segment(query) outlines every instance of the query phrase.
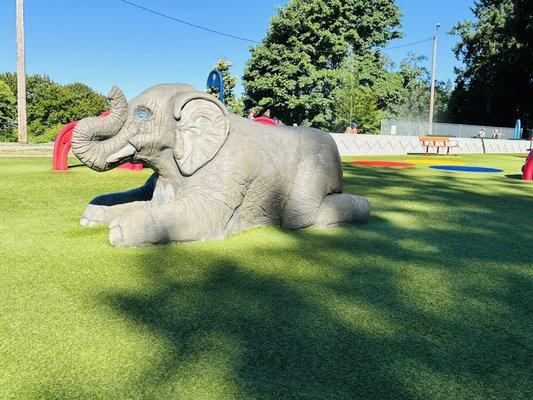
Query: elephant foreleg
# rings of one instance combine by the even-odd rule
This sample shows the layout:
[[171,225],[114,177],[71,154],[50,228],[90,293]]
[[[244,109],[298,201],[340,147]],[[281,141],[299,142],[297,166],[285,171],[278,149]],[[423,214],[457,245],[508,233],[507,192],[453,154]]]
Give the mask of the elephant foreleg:
[[123,214],[110,223],[110,243],[116,246],[143,246],[173,242],[181,242],[212,239],[222,238],[224,226],[231,216],[229,211],[212,203],[207,207],[202,206],[202,202],[197,199],[194,202],[182,199],[173,203],[161,205],[149,205],[143,208]]
[[154,191],[157,176],[153,174],[144,185],[138,188],[126,191],[101,195],[94,198],[85,209],[81,217],[80,222],[81,226],[91,227],[101,225],[109,225],[109,223],[121,215],[128,212],[140,209],[149,205]]

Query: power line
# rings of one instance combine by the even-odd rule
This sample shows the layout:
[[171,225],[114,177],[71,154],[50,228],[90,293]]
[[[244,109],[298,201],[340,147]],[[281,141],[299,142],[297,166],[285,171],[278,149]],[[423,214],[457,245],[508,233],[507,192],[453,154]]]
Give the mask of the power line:
[[[139,9],[174,21],[179,23],[199,29],[219,35],[247,42],[256,44],[260,44],[259,41],[239,36],[234,35],[192,23],[160,12],[140,5],[127,0],[118,0],[131,6]],[[412,46],[432,40],[434,39],[432,37],[426,39],[401,45],[380,49],[383,51],[392,50]],[[317,53],[322,53],[337,54],[331,51],[314,51]]]
[[409,43],[402,45],[391,47],[385,48],[381,50],[391,50],[400,48],[407,47],[422,43],[427,42],[433,40],[433,37],[432,37],[418,41]]
[[260,42],[250,39],[230,34],[213,29],[202,26],[189,22],[180,19],[157,11],[147,8],[135,3],[125,0],[119,0],[121,2],[137,8],[156,15],[172,20],[176,22],[209,32],[239,40],[257,44],[261,43]]
[[[377,48],[377,50],[386,51],[396,49],[413,46],[422,43],[427,42],[433,40],[433,37],[405,44],[391,47],[383,48]],[[321,54],[341,54],[342,52],[343,51],[334,52],[330,50],[324,51],[316,50],[313,52]]]

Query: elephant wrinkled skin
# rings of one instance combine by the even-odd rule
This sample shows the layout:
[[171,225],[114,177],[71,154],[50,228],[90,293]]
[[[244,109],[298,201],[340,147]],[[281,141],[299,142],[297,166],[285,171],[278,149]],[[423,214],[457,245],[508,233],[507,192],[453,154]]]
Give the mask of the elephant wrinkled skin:
[[150,88],[128,103],[120,89],[114,87],[109,94],[111,113],[104,117],[92,117],[81,120],[74,130],[72,142],[73,153],[84,163],[97,171],[109,170],[126,161],[135,161],[153,169],[154,173],[142,187],[128,191],[98,196],[90,202],[81,219],[83,226],[109,225],[110,241],[115,246],[140,246],[180,241],[220,239],[255,226],[276,225],[291,229],[314,227],[323,228],[340,224],[368,220],[371,205],[360,196],[342,193],[342,166],[335,142],[327,133],[312,128],[267,126],[230,114],[220,101],[185,84],[162,84]]

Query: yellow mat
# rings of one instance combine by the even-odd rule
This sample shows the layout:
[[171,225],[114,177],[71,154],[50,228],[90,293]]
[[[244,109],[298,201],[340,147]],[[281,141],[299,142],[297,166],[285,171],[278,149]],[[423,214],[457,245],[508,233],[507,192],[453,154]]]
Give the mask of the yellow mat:
[[437,159],[435,158],[428,159],[424,158],[424,159],[420,158],[422,159],[410,159],[404,160],[405,162],[410,163],[419,164],[440,165],[466,165],[469,163],[468,162],[456,160]]

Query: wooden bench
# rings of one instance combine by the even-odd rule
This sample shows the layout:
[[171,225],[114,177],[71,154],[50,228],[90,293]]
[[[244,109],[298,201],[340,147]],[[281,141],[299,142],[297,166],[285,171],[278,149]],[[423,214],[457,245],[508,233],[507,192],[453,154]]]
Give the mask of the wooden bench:
[[440,136],[428,136],[422,135],[418,137],[423,148],[425,146],[425,154],[428,155],[429,149],[431,147],[435,147],[437,156],[439,153],[439,148],[447,148],[447,154],[449,154],[450,148],[458,147],[457,141],[450,140],[450,137]]

